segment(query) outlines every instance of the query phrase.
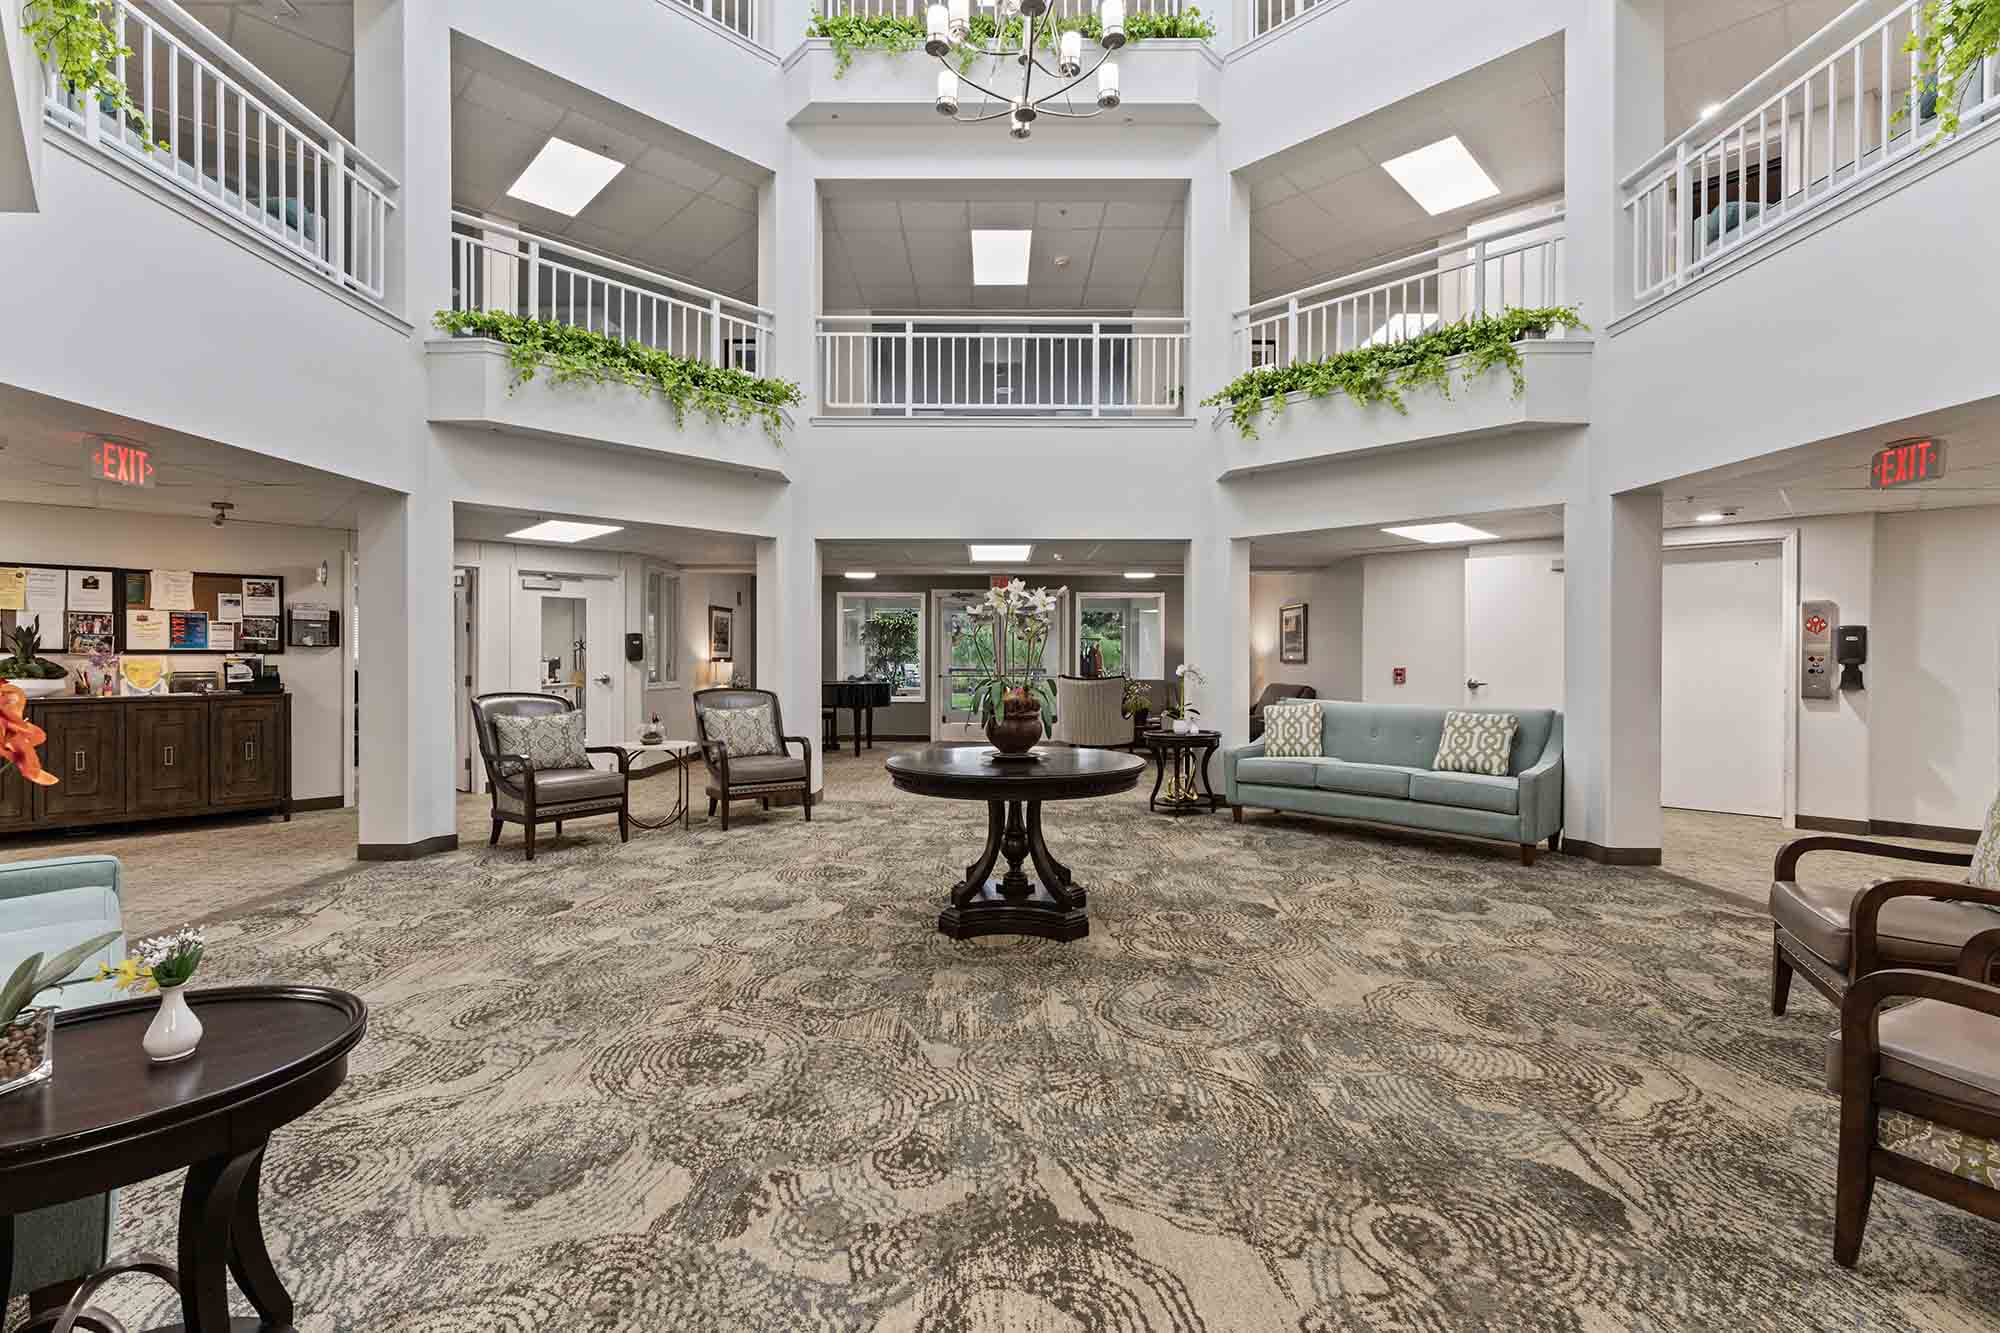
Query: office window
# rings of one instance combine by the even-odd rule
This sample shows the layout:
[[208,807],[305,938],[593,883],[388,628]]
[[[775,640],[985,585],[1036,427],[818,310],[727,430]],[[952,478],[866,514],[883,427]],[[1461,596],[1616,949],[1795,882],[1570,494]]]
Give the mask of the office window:
[[661,569],[649,568],[644,577],[643,627],[646,683],[649,687],[668,686],[678,683],[680,578]]
[[841,679],[869,678],[890,680],[894,686],[893,699],[900,702],[925,701],[925,596],[921,593],[842,593],[838,605],[839,637],[838,674]]
[[1077,674],[1086,677],[1126,676],[1141,680],[1165,679],[1164,620],[1164,593],[1078,593]]

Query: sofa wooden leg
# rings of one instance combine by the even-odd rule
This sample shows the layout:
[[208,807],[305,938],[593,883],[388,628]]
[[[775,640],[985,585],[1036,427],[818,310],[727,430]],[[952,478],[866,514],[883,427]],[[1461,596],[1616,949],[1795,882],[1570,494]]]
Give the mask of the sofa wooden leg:
[[1774,1017],[1786,1014],[1794,970],[1793,966],[1774,937],[1771,980],[1771,1011]]
[[1244,823],[1244,818],[1243,807],[1235,804],[1232,808],[1233,821],[1238,824]]
[[1521,862],[1523,866],[1532,866],[1536,859],[1537,848],[1535,844],[1521,844],[1520,848]]

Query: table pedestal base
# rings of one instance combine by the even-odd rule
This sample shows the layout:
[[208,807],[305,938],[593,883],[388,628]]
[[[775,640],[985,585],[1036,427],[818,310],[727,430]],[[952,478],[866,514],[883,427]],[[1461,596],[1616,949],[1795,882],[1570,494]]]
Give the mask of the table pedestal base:
[[[956,940],[994,934],[1021,934],[1068,942],[1088,936],[1087,891],[1073,883],[1070,871],[1050,854],[1041,831],[1041,801],[988,801],[988,835],[981,857],[966,868],[965,876],[952,887],[950,904],[939,914],[937,930]],[[1001,875],[992,874],[1003,857],[1008,869]],[[1032,874],[1022,866],[1032,864]]]

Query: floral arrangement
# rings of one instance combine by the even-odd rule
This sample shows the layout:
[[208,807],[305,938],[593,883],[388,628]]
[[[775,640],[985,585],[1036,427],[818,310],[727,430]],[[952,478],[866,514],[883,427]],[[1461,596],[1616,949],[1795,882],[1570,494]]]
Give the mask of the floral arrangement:
[[1190,681],[1196,685],[1206,685],[1206,677],[1196,666],[1183,664],[1176,668],[1177,681],[1172,702],[1163,710],[1163,716],[1172,720],[1183,720],[1200,716],[1200,710],[1188,703],[1188,689]]
[[[35,953],[24,959],[0,987],[0,1031],[8,1028],[26,1008],[29,1001],[45,991],[62,988],[68,975],[91,954],[115,941],[119,933],[111,932],[90,939],[58,955],[44,966],[42,953]],[[0,1075],[0,1083],[5,1081],[4,1075]]]
[[204,955],[206,937],[199,927],[184,926],[180,930],[139,941],[136,954],[127,957],[115,968],[101,966],[97,979],[111,979],[117,989],[139,993],[185,985],[192,979]]
[[1122,713],[1129,718],[1151,711],[1152,700],[1150,687],[1139,680],[1128,678],[1124,687],[1122,699]]
[[47,738],[45,730],[26,719],[27,696],[25,691],[5,680],[0,680],[0,767],[12,766],[30,783],[43,786],[56,785],[59,780],[41,767],[37,749]]
[[973,708],[982,719],[1040,711],[1045,727],[1051,727],[1057,718],[1054,685],[1040,666],[1063,589],[1030,588],[1018,577],[1004,586],[992,588],[977,606],[959,616],[952,625],[954,645],[968,644],[983,673],[972,687]]

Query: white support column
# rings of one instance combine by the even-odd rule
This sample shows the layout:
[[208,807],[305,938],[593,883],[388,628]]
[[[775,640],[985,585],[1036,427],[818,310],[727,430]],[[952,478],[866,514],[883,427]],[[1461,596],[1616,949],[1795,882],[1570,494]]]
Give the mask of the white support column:
[[1616,863],[1658,864],[1661,850],[1662,498],[1656,494],[1629,494],[1574,501],[1565,510],[1565,841],[1581,854]]
[[1577,20],[1565,32],[1565,293],[1599,333],[1630,305],[1630,253],[1618,180],[1665,142],[1665,0],[1599,0],[1577,7]]
[[[1191,701],[1201,710],[1200,723],[1222,733],[1222,748],[1248,744],[1250,694],[1250,561],[1248,540],[1217,537],[1191,540],[1183,587],[1185,660],[1200,668],[1208,680],[1191,694]],[[1170,675],[1178,663],[1167,663]]]
[[[822,621],[822,589],[817,542],[803,536],[791,535],[757,542],[757,684],[778,694],[789,733],[809,738],[813,747],[811,786],[815,793],[824,792],[823,757],[820,744]],[[803,521],[792,524],[793,531],[803,531]]]
[[371,495],[363,498],[358,532],[359,610],[368,627],[358,640],[360,743],[360,860],[407,859],[457,847],[455,801],[456,697],[452,679],[452,519],[450,503],[420,496]]
[[1233,379],[1237,371],[1231,313],[1249,303],[1249,194],[1247,184],[1222,169],[1213,141],[1192,161],[1184,245],[1184,293],[1190,326],[1189,353],[1186,369],[1189,411],[1205,416],[1210,410],[1192,406]]
[[388,213],[387,304],[418,327],[415,351],[420,355],[435,312],[450,306],[451,266],[449,239],[451,199],[451,76],[450,31],[445,6],[432,0],[355,0],[355,143],[401,181],[396,208]]
[[820,234],[816,181],[802,152],[792,151],[783,170],[759,187],[758,208],[759,252],[757,303],[775,312],[777,321],[773,369],[762,372],[798,381],[806,400],[798,411],[807,417],[820,411],[820,379],[816,356],[815,320],[820,310]]

